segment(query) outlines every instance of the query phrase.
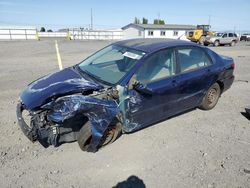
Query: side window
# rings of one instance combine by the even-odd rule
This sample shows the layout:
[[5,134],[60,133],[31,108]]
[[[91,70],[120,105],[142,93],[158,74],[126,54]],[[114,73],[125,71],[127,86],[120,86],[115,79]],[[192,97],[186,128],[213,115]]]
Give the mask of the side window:
[[165,31],[161,31],[160,35],[163,36],[167,35],[166,34],[166,32]]
[[148,32],[148,36],[153,36],[154,34],[154,32],[150,30]]
[[173,36],[178,36],[178,31],[173,31]]
[[227,37],[227,33],[223,34],[222,38],[226,38]]
[[175,75],[176,71],[175,60],[174,54],[174,50],[170,49],[166,49],[168,50],[163,50],[156,53],[149,57],[139,69],[136,75],[137,76],[137,80],[144,84],[157,80],[174,75]]
[[235,37],[237,37],[237,35],[235,34],[232,35]]
[[184,48],[177,50],[177,55],[178,61],[180,65],[180,70],[181,72],[185,72],[196,69],[204,67],[212,64],[211,60],[203,50],[198,48]]
[[229,37],[233,37],[233,33],[229,33]]

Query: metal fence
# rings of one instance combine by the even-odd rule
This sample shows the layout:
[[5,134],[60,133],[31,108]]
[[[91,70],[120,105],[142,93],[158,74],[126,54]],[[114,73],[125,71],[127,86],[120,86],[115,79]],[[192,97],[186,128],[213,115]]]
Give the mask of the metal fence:
[[70,39],[75,40],[119,40],[123,38],[123,31],[121,30],[77,30],[71,29],[73,30],[69,30],[69,35]]
[[0,30],[0,39],[7,40],[19,40],[17,39],[24,40],[33,39],[37,39],[37,32],[36,28],[7,28],[1,27]]
[[55,38],[53,37],[58,38],[56,37],[61,38],[67,38],[68,36],[68,32],[38,32],[38,37],[40,38],[44,38],[42,37],[47,38]]
[[38,32],[36,28],[34,27],[0,27],[0,40],[15,40],[20,39],[24,40],[33,39],[42,40],[42,38],[65,38],[73,40],[119,40],[123,38],[123,31],[119,29],[117,30],[91,30],[71,29],[67,29],[63,31],[59,32]]

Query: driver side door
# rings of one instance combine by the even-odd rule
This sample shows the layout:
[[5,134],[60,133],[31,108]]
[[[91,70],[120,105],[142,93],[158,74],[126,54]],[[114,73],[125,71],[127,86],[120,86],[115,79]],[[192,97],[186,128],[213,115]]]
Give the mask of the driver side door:
[[220,44],[224,44],[228,43],[228,34],[226,33],[225,32],[220,40]]
[[175,79],[176,69],[176,61],[174,49],[166,49],[157,52],[152,55],[145,60],[141,67],[137,70],[136,74],[136,79],[140,84],[136,86],[132,89],[129,90],[128,113],[128,120],[130,124],[124,132],[129,132],[137,130],[147,126],[155,122],[159,121],[168,117],[172,115],[177,108],[177,104],[175,103],[178,98],[177,92],[178,90],[178,86]]

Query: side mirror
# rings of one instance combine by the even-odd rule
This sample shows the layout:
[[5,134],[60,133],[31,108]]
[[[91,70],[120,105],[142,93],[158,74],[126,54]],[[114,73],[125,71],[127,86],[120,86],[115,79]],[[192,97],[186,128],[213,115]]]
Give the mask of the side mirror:
[[130,80],[128,85],[128,89],[133,89],[140,93],[146,94],[150,94],[149,95],[153,94],[153,91],[144,84],[138,81],[136,77],[136,75],[133,75]]
[[136,74],[134,74],[131,78],[128,84],[128,88],[129,90],[134,89],[134,86],[138,83]]

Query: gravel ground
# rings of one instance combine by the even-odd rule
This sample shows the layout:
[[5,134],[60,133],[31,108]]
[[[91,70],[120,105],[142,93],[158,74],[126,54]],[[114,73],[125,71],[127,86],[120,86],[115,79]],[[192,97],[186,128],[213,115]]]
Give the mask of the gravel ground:
[[[111,145],[102,149],[95,154],[82,152],[77,143],[65,144],[58,148],[52,147],[45,149],[37,143],[32,144],[23,134],[17,124],[15,109],[18,97],[20,93],[28,83],[41,76],[58,70],[55,48],[55,41],[51,39],[39,41],[0,41],[0,62],[0,143],[0,187],[96,187],[109,188],[115,186],[121,181],[123,185],[134,184],[137,178],[137,184],[143,184],[148,187],[250,187],[250,121],[241,115],[246,105],[250,105],[249,97],[250,91],[250,43],[241,43],[234,47],[223,47],[211,48],[220,54],[230,56],[234,58],[236,65],[235,75],[236,79],[231,89],[224,93],[216,107],[210,111],[195,110],[173,118],[132,134],[124,135]],[[93,52],[110,43],[101,41],[73,41],[59,40],[58,43],[64,67],[70,66],[78,62]],[[137,177],[130,179],[126,180],[133,175]]]

